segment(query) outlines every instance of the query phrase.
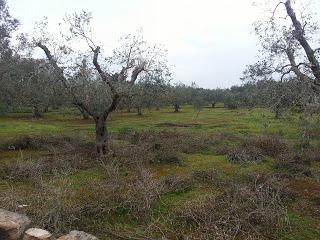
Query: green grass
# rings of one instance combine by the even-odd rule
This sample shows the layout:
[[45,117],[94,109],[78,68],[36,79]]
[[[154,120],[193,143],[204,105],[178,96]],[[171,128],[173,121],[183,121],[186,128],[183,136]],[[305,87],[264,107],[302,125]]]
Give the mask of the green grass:
[[[195,133],[203,132],[208,133],[228,133],[244,135],[250,134],[275,133],[294,138],[298,133],[298,116],[289,119],[274,119],[273,114],[264,109],[259,109],[249,110],[245,109],[233,110],[228,110],[221,108],[210,109],[205,107],[198,115],[191,106],[184,106],[180,113],[173,113],[171,108],[163,108],[158,111],[152,110],[153,111],[145,110],[144,116],[139,116],[135,113],[130,113],[120,112],[113,114],[108,122],[108,126],[111,132],[120,132],[127,129],[150,129],[148,128],[165,129],[169,127],[159,127],[158,124],[163,123],[171,123],[196,124],[189,128],[178,128],[182,131],[191,131]],[[5,117],[0,118],[0,137],[2,138],[33,134],[37,135],[46,134],[81,132],[91,135],[94,129],[93,120],[83,121],[76,110],[63,109],[59,112],[52,112],[46,113],[42,119],[34,120],[25,116],[22,119],[18,117],[16,113],[12,113]]]
[[320,237],[320,231],[319,226],[317,226],[312,218],[295,213],[289,213],[289,221],[291,224],[291,228],[290,230],[280,234],[279,238],[283,240],[318,240]]

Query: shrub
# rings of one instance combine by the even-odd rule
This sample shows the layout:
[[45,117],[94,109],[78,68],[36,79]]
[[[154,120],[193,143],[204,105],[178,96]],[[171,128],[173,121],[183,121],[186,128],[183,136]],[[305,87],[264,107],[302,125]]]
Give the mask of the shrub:
[[66,181],[59,181],[59,185],[51,181],[45,182],[39,179],[37,188],[30,188],[24,189],[13,187],[12,190],[3,191],[4,195],[0,194],[0,204],[2,208],[13,211],[18,211],[27,215],[31,218],[34,225],[41,228],[47,229],[54,233],[60,233],[69,230],[77,220],[81,218],[84,215],[86,204],[79,204],[74,201],[75,197],[75,193],[71,191],[70,184]]
[[182,165],[183,161],[181,154],[172,150],[167,150],[161,149],[163,150],[155,150],[155,154],[153,162],[157,163],[174,164]]
[[312,153],[310,152],[302,152],[298,153],[292,152],[288,152],[286,153],[280,154],[275,160],[275,167],[279,169],[283,169],[287,170],[290,174],[297,175],[312,176],[312,173],[309,166],[310,166],[312,160],[315,158],[317,159],[317,155],[310,154]]
[[257,148],[261,150],[262,154],[273,157],[275,157],[281,153],[282,153],[288,150],[288,147],[282,140],[279,136],[260,136],[258,137],[252,137],[246,138],[242,144],[243,147],[247,147],[248,148],[253,147]]
[[188,229],[192,229],[192,233],[187,237],[190,239],[257,239],[273,235],[277,230],[281,230],[288,225],[288,218],[286,209],[280,197],[279,190],[275,191],[266,184],[260,184],[255,186],[244,186],[234,185],[220,194],[215,195],[190,203],[176,211],[176,219],[180,224]]
[[259,163],[263,161],[264,159],[264,155],[262,154],[260,149],[255,147],[236,147],[230,151],[226,156],[226,157],[231,163],[240,164],[253,163],[251,162]]
[[52,152],[67,152],[74,151],[77,146],[85,144],[78,138],[74,137],[75,138],[64,136],[23,136],[1,142],[0,143],[0,150],[10,150],[27,149],[46,150]]
[[138,174],[134,176],[131,180],[127,182],[124,188],[124,207],[128,210],[131,217],[139,221],[145,222],[151,217],[152,211],[160,197],[160,195],[162,188],[158,181],[155,180],[150,172],[145,169],[139,169]]
[[100,216],[111,216],[115,214],[119,215],[124,214],[129,218],[143,223],[149,219],[162,191],[162,185],[157,181],[155,179],[150,172],[145,169],[141,168],[129,176],[121,176],[115,167],[112,171],[110,176],[104,181],[96,183],[91,183],[86,187],[88,194],[87,203],[90,208],[86,211],[95,217]]
[[233,150],[234,147],[232,146],[227,145],[223,144],[225,145],[219,145],[214,148],[214,150],[215,154],[220,155],[225,155],[229,152]]
[[173,176],[168,176],[163,179],[164,191],[164,193],[175,193],[186,192],[190,190],[191,190],[194,182],[192,178],[192,176],[188,175],[177,176],[171,175]]
[[151,150],[151,149],[146,146],[142,145],[126,144],[116,145],[112,146],[112,151],[111,155],[110,153],[104,158],[108,162],[112,162],[112,161],[116,162],[122,166],[126,166],[130,167],[134,166],[139,166],[151,163],[153,159],[154,154]]
[[164,131],[160,132],[146,131],[142,131],[140,132],[134,132],[131,134],[127,135],[127,139],[133,144],[138,145],[143,145],[148,148],[158,150],[170,151],[188,153],[193,153],[198,152],[205,151],[209,150],[210,142],[214,140],[209,136],[195,136],[191,134],[176,132]]
[[23,159],[19,159],[13,163],[8,163],[0,168],[0,179],[6,179],[18,181],[23,181],[30,180],[35,182],[44,176],[50,176],[67,175],[71,174],[74,170],[79,169],[84,169],[90,167],[92,167],[94,163],[92,159],[84,158],[83,156],[74,154],[64,155],[63,158],[60,156],[49,156],[37,158]]
[[[12,191],[4,191],[5,195],[0,194],[0,203],[1,207],[13,211],[17,210],[22,211],[31,217],[36,226],[47,229],[54,233],[61,233],[75,228],[88,229],[88,224],[92,223],[92,219],[111,219],[123,215],[127,218],[136,221],[144,223],[149,220],[152,215],[153,210],[159,199],[159,195],[162,191],[162,185],[154,179],[151,173],[144,169],[140,169],[129,176],[122,176],[116,165],[112,164],[110,171],[106,174],[106,179],[101,181],[92,181],[85,184],[76,189],[68,179],[59,178],[52,180],[46,180],[39,178],[37,187],[23,189],[13,188]],[[20,209],[19,205],[24,206]]]
[[17,161],[16,163],[8,165],[1,167],[0,172],[0,178],[18,181],[29,180],[36,180],[42,177],[43,173],[45,169],[44,164],[38,161],[39,162],[27,161]]
[[113,148],[113,152],[112,156],[107,156],[107,159],[111,159],[117,162],[123,166],[138,166],[152,164],[176,164],[180,165],[183,163],[183,159],[182,155],[175,151],[171,149],[158,148],[158,149],[153,148],[147,145],[141,145],[127,144],[129,145],[116,146]]
[[260,174],[252,173],[247,176],[248,178],[248,182],[250,186],[264,186],[264,188],[268,188],[270,192],[272,192],[276,194],[279,198],[285,202],[293,199],[296,197],[292,193],[289,188],[289,176],[286,174],[280,173],[282,174]]
[[224,186],[228,184],[231,180],[224,174],[215,169],[211,169],[207,170],[199,170],[193,171],[192,175],[195,181],[202,183],[209,184],[211,184],[219,186]]

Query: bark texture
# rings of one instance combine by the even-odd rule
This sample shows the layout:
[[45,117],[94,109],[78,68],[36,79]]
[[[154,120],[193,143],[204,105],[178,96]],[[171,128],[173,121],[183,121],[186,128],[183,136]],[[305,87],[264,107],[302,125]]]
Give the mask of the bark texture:
[[39,106],[33,106],[32,109],[32,117],[35,118],[41,118],[42,116],[40,111],[38,107]]
[[97,153],[103,155],[107,153],[108,151],[108,133],[106,125],[106,120],[105,118],[97,117],[96,119],[95,117],[95,121],[96,139],[96,149]]
[[175,113],[179,112],[180,106],[178,104],[174,104],[174,111]]
[[320,84],[320,64],[316,57],[315,52],[311,47],[306,37],[305,38],[305,33],[304,28],[301,23],[297,18],[295,12],[292,7],[291,2],[290,0],[285,1],[285,5],[287,13],[291,20],[295,29],[294,34],[295,37],[303,48],[310,63],[310,68],[315,78],[315,84],[319,86]]
[[142,113],[142,108],[141,107],[137,107],[137,114],[140,116],[144,115]]

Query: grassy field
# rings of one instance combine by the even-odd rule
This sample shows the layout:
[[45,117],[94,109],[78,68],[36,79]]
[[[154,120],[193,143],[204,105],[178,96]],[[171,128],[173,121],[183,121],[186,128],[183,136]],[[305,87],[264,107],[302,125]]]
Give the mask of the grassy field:
[[[145,110],[143,116],[120,111],[111,116],[108,126],[111,136],[112,154],[103,159],[96,157],[93,150],[94,135],[94,126],[91,120],[83,121],[75,109],[62,109],[46,113],[42,119],[32,120],[27,113],[11,113],[0,118],[0,207],[24,212],[30,216],[38,226],[47,228],[57,234],[74,229],[84,230],[104,239],[160,239],[165,236],[169,239],[209,239],[230,239],[221,235],[220,238],[210,238],[210,228],[214,226],[230,230],[226,224],[203,226],[200,212],[217,212],[226,215],[225,209],[218,209],[225,203],[227,208],[234,203],[233,198],[229,204],[222,202],[220,195],[229,197],[231,192],[240,190],[237,197],[246,204],[240,206],[236,205],[239,217],[230,221],[240,220],[235,226],[240,226],[239,234],[229,233],[239,239],[246,239],[252,234],[252,239],[320,239],[320,145],[319,116],[303,118],[297,113],[285,113],[281,119],[275,119],[273,113],[263,109],[247,109],[229,110],[222,108],[205,108],[197,113],[192,107],[184,106],[180,113],[173,113],[171,108]],[[261,210],[258,203],[246,202],[246,198],[252,194],[263,204],[269,199],[262,199],[256,189],[261,180],[264,185],[271,183],[267,197],[273,196],[278,205],[265,207],[271,212],[260,213],[255,227],[249,227],[247,219],[242,219],[241,212]],[[271,189],[281,189],[281,200],[274,196]],[[216,196],[217,206],[208,204],[212,196]],[[278,222],[270,223],[270,229],[266,229],[270,219],[278,218]],[[282,215],[276,210],[281,208]],[[263,144],[272,145],[273,149]],[[281,144],[286,150],[280,149]],[[28,205],[23,207],[17,205]]]

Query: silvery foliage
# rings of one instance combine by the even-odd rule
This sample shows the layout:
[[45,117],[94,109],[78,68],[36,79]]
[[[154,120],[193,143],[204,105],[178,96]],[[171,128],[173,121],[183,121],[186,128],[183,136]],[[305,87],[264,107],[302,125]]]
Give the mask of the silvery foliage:
[[[137,34],[129,34],[120,38],[113,49],[108,48],[109,43],[97,43],[93,41],[94,32],[91,28],[91,14],[85,11],[66,16],[63,21],[58,27],[61,33],[55,35],[49,32],[50,27],[46,18],[37,23],[34,31],[31,36],[25,35],[23,37],[29,45],[29,49],[35,49],[35,46],[40,42],[48,47],[56,63],[63,71],[64,80],[63,84],[67,91],[71,102],[81,102],[95,115],[103,114],[112,103],[113,94],[110,84],[114,87],[116,91],[120,96],[124,97],[129,94],[134,83],[147,80],[157,81],[170,79],[170,73],[166,57],[166,51],[162,47],[157,45],[151,46],[144,40],[142,31],[138,31]],[[108,82],[104,81],[98,73],[93,63],[93,51],[99,46],[100,48],[98,60],[102,70],[108,77]],[[135,82],[130,81],[131,75],[135,67],[144,65],[144,70]],[[123,69],[125,73],[125,79],[119,79],[120,73]],[[37,51],[33,51],[33,55],[37,57]]]

